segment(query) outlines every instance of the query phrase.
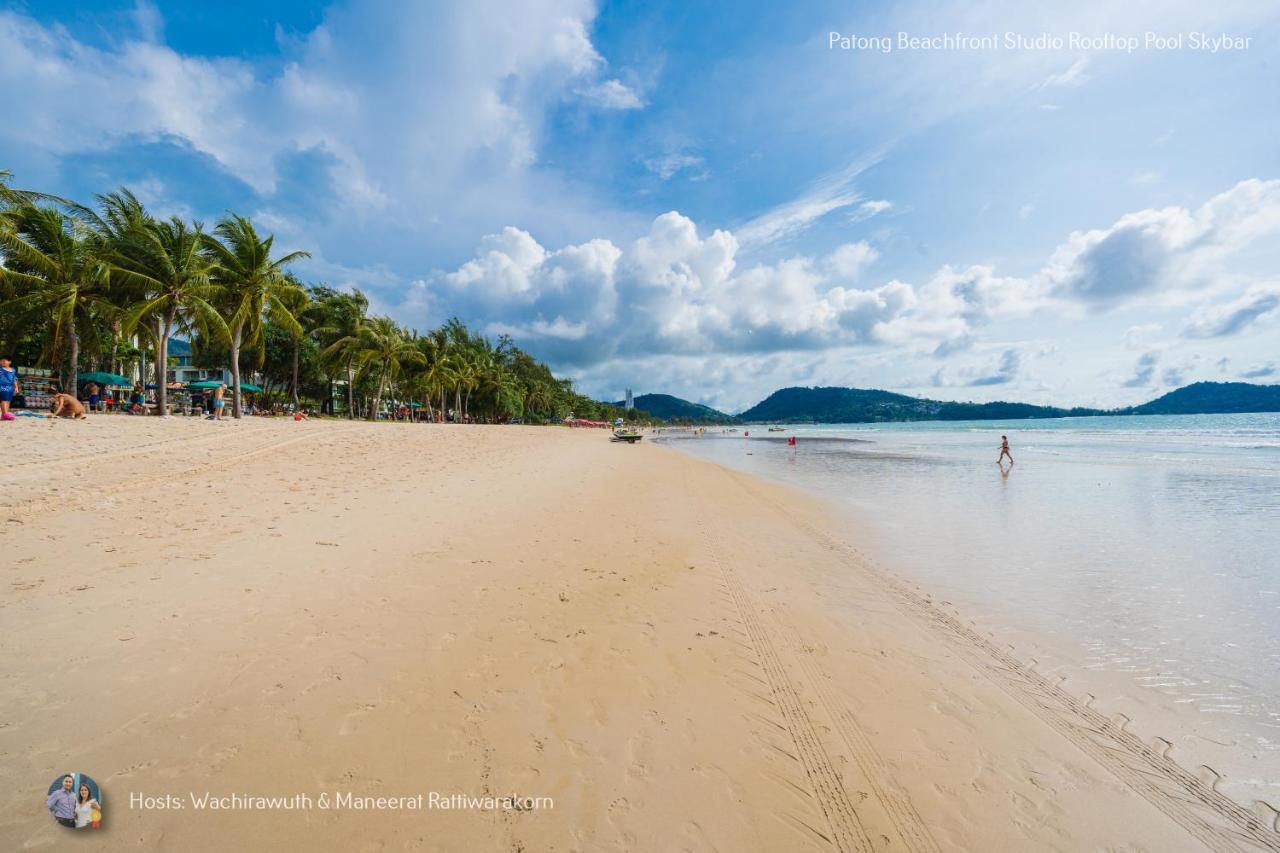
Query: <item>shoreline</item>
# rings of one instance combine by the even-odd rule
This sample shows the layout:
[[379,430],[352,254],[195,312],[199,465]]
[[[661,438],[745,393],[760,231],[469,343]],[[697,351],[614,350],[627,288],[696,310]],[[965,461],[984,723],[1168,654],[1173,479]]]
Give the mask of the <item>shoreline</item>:
[[[908,578],[983,626],[1081,699],[1095,695],[1094,708],[1132,720],[1132,729],[1151,741],[1169,742],[1183,767],[1209,767],[1220,773],[1220,789],[1241,803],[1280,802],[1280,752],[1276,751],[1271,646],[1260,633],[1275,589],[1262,561],[1244,559],[1236,548],[1263,513],[1240,514],[1231,528],[1214,519],[1184,519],[1167,509],[1157,525],[1132,508],[1143,494],[1156,507],[1192,507],[1223,493],[1222,482],[1242,491],[1237,471],[1248,472],[1250,488],[1265,488],[1274,464],[1265,459],[1240,461],[1228,438],[1223,455],[1198,432],[1166,433],[1154,444],[1129,442],[1140,434],[1023,433],[1018,441],[1020,467],[1012,479],[989,477],[984,441],[969,430],[859,431],[876,441],[858,448],[800,432],[801,452],[721,441],[668,444],[695,456],[833,501],[869,525],[858,528],[858,547],[900,577]],[[1211,554],[1178,546],[1216,541],[1207,531],[1237,544]],[[1224,620],[1224,605],[1247,598],[1251,606],[1235,610],[1236,621]],[[1168,531],[1163,547],[1147,544],[1163,525]],[[1168,483],[1197,483],[1173,494],[1164,486]],[[1239,425],[1244,430],[1268,428],[1270,422]],[[1066,494],[1088,496],[1087,508]],[[1193,446],[1196,455],[1166,453]],[[1213,595],[1222,577],[1223,599]]]
[[[912,585],[878,568],[847,540],[848,520],[820,499],[664,447],[611,445],[600,431],[329,422],[213,424],[101,417],[86,422],[0,431],[6,552],[20,556],[6,574],[4,655],[14,662],[0,690],[4,847],[42,849],[62,840],[34,797],[71,761],[103,784],[107,828],[88,848],[203,849],[307,843],[320,849],[474,848],[688,850],[880,849],[879,838],[912,850],[1226,846],[1280,847],[1259,820],[982,637]],[[162,795],[168,789],[264,795],[331,790],[388,798],[422,791],[552,797],[556,807],[540,811],[207,813],[128,809],[128,792]],[[49,648],[48,635],[89,639]]]

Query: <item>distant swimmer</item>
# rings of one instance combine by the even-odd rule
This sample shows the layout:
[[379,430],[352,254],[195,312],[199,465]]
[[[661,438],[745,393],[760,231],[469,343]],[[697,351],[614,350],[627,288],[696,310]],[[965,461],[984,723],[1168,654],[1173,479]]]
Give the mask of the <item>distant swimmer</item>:
[[1007,457],[1011,466],[1014,464],[1014,460],[1010,452],[1010,446],[1007,436],[1002,436],[1002,442],[1000,450],[1000,455],[998,459],[998,464],[1002,465],[1005,458]]

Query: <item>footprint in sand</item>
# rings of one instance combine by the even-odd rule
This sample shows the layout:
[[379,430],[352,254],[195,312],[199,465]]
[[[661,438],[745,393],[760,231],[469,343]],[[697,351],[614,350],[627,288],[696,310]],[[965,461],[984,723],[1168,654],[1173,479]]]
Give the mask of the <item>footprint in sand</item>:
[[356,709],[344,716],[343,721],[338,731],[339,736],[345,736],[354,733],[359,726],[360,720],[369,713],[373,711],[378,707],[376,703],[361,703]]

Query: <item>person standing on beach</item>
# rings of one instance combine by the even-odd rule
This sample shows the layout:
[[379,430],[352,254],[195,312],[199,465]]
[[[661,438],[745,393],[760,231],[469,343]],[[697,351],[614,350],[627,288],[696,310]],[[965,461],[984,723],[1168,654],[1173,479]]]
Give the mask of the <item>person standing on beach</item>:
[[63,826],[71,828],[76,828],[76,812],[77,798],[74,792],[74,779],[72,775],[66,775],[62,781],[62,787],[49,794],[47,801],[47,807],[57,822]]
[[15,416],[10,412],[10,406],[20,387],[16,370],[12,368],[8,358],[0,358],[0,420],[9,421],[17,420]]
[[1014,460],[1010,452],[1010,446],[1007,436],[1002,435],[1002,444],[1000,450],[1000,455],[997,463],[1002,465],[1005,458],[1007,457],[1011,466],[1014,464]]
[[221,383],[214,391],[213,396],[213,420],[222,420],[222,413],[225,406],[224,394],[227,386]]
[[88,396],[89,411],[98,412],[100,403],[100,386],[95,382],[90,381],[86,386],[85,390]]

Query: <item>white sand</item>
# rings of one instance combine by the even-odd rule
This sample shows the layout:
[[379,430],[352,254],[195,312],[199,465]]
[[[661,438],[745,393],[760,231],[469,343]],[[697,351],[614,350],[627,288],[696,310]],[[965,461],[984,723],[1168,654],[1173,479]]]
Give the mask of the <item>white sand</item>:
[[[612,446],[599,431],[245,420],[235,423],[97,416],[84,423],[17,422],[0,425],[0,524],[3,529],[0,627],[0,850],[65,849],[69,840],[43,809],[45,787],[61,771],[84,770],[103,784],[107,828],[75,837],[79,850],[336,850],[939,851],[1280,849],[1280,841],[1232,804],[1026,669],[921,594],[863,561],[847,518],[801,495],[651,445]],[[428,792],[552,797],[555,807],[531,810],[197,811],[190,794],[409,796]],[[183,810],[132,809],[130,795],[176,796]]]

